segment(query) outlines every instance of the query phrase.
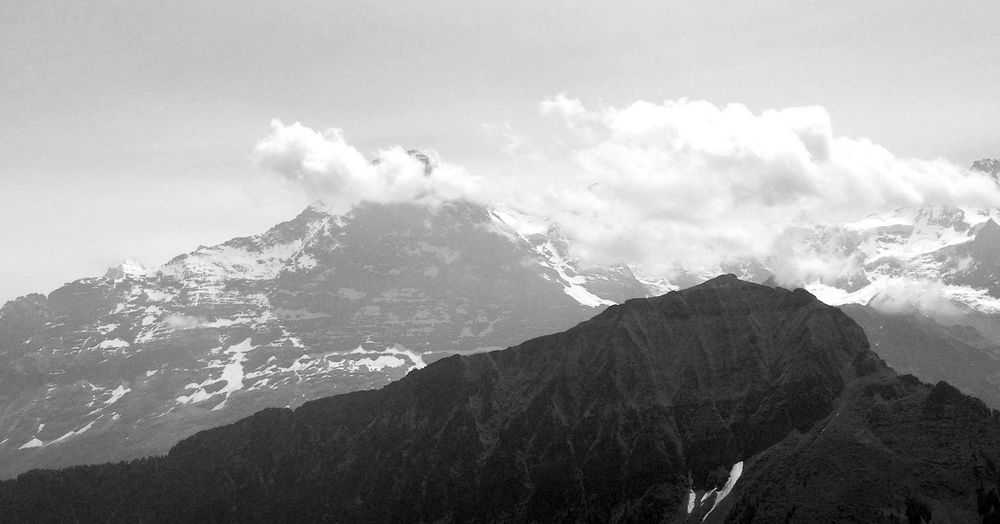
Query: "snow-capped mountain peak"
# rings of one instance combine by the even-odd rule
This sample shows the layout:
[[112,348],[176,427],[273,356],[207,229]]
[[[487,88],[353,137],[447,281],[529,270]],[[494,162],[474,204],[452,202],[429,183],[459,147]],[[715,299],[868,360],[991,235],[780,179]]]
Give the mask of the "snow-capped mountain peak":
[[528,337],[571,327],[608,305],[650,293],[626,266],[582,269],[567,254],[566,240],[555,227],[525,227],[538,222],[529,217],[501,220],[496,211],[463,201],[435,205],[363,203],[343,215],[317,204],[263,233],[199,248],[151,270],[127,261],[103,278],[82,278],[46,296],[34,295],[13,301],[0,310],[0,361],[9,372],[0,381],[7,402],[16,403],[18,416],[5,422],[6,441],[0,445],[0,477],[35,467],[129,458],[159,452],[194,431],[237,419],[265,407],[295,405],[315,397],[381,386],[448,354],[477,352],[510,346]]

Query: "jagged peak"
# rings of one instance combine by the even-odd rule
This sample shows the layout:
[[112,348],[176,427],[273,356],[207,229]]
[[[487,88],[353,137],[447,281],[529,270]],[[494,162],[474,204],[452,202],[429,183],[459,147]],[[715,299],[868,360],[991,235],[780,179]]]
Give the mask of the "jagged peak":
[[424,175],[430,175],[436,167],[440,164],[440,160],[439,156],[435,151],[425,150],[427,151],[417,148],[407,150],[408,155],[422,162],[425,166],[424,171]]
[[117,265],[109,268],[105,274],[105,278],[110,278],[116,280],[127,278],[136,278],[144,276],[147,271],[139,262],[130,257],[126,257]]

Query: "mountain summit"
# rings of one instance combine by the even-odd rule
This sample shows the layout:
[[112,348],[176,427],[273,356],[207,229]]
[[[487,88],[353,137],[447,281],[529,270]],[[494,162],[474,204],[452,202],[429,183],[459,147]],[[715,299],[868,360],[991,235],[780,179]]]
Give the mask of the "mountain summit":
[[[451,202],[435,206],[363,203],[341,216],[317,205],[259,235],[234,239],[175,257],[163,266],[147,269],[128,259],[102,277],[77,280],[47,295],[29,295],[0,307],[0,479],[37,467],[52,467],[126,459],[162,452],[198,430],[228,423],[267,407],[296,406],[313,398],[381,386],[448,354],[504,348],[531,337],[567,328],[611,304],[651,293],[625,266],[581,269],[568,257],[558,230],[532,222],[511,210],[491,209],[464,202]],[[417,151],[411,153],[431,167],[433,157]]]
[[862,330],[840,310],[822,304],[807,292],[760,286],[724,276],[687,290],[654,298],[628,300],[565,332],[537,338],[503,351],[445,358],[379,390],[353,393],[309,402],[296,409],[268,409],[232,425],[202,432],[178,444],[167,456],[126,464],[30,473],[0,484],[0,501],[11,519],[154,521],[166,518],[184,521],[492,522],[567,521],[657,522],[896,521],[911,515],[953,522],[996,518],[1000,422],[983,404],[942,383],[932,387],[909,377],[898,377],[870,351]]

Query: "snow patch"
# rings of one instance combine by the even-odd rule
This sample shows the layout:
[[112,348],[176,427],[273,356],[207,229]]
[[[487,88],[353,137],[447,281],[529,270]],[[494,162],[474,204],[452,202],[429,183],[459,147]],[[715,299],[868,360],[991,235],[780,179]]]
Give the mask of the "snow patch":
[[252,324],[270,319],[263,315],[257,319],[246,316],[240,316],[232,319],[224,318],[220,318],[210,321],[205,317],[180,314],[171,314],[164,318],[164,323],[171,328],[179,330],[184,330],[202,328],[223,328],[241,324]]
[[401,345],[397,344],[389,348],[387,348],[383,351],[392,355],[402,355],[407,357],[413,363],[410,369],[420,369],[426,366],[426,364],[421,354],[412,351],[407,349]]
[[291,258],[303,249],[303,239],[297,239],[287,243],[274,245],[265,245],[261,234],[250,239],[251,246],[238,246],[227,244],[210,247],[202,247],[190,254],[177,258],[160,268],[160,274],[195,285],[198,281],[217,282],[228,280],[267,280],[275,278],[287,265]]
[[[217,395],[226,395],[223,403],[214,407],[213,410],[221,409],[232,393],[243,389],[243,381],[246,375],[242,364],[245,359],[246,354],[256,348],[251,343],[251,338],[248,337],[243,341],[226,349],[223,353],[231,356],[225,364],[220,377],[216,379],[209,379],[201,383],[191,383],[186,385],[185,389],[198,388],[192,394],[179,396],[175,399],[177,403],[182,404],[197,403]],[[224,380],[227,384],[222,388],[211,393],[205,390],[205,386],[215,384]],[[211,352],[218,352],[219,348],[215,348]]]
[[19,449],[27,449],[41,447],[45,446],[43,442],[37,438],[34,438],[29,441],[18,448]]
[[591,293],[580,284],[586,283],[586,278],[580,275],[570,276],[570,272],[575,272],[571,265],[558,252],[552,242],[548,242],[534,249],[549,263],[542,265],[556,271],[563,283],[563,291],[580,304],[591,307],[598,307],[610,305],[615,305],[615,302],[601,298]]
[[903,208],[892,212],[881,214],[873,214],[868,216],[861,220],[845,224],[846,229],[857,231],[864,231],[900,225],[907,226],[911,226],[914,224],[915,212],[911,209]]
[[400,367],[406,364],[406,361],[398,357],[389,355],[383,355],[374,359],[368,358],[364,358],[347,361],[347,368],[352,371],[356,371],[362,366],[367,367],[369,371],[381,371],[387,367],[393,368]]
[[[361,345],[347,354],[387,354],[396,360],[389,361],[390,360],[382,361],[387,363],[391,362],[395,364],[388,366],[390,367],[399,367],[407,363],[395,355],[405,356],[412,363],[410,367],[407,371],[414,369],[420,369],[426,366],[421,354],[412,351],[399,344],[395,344],[394,346],[376,351],[364,349]],[[395,365],[396,361],[400,362]],[[363,360],[370,360],[368,359],[360,359]]]
[[74,436],[79,435],[89,430],[93,426],[96,421],[92,421],[83,427],[79,429],[74,431],[70,431],[58,438],[48,444],[53,444],[58,443]]
[[704,521],[707,517],[719,504],[723,500],[728,496],[743,473],[743,462],[741,461],[733,465],[728,479],[725,485],[716,497],[712,507],[702,519]]
[[240,324],[252,323],[252,319],[243,317],[245,318],[229,319],[219,319],[201,324],[200,327],[209,328],[218,328],[229,327],[233,325]]
[[125,258],[118,266],[123,273],[129,276],[135,276],[133,277],[141,276],[146,272],[145,268],[135,260],[131,258]]
[[107,324],[96,326],[96,330],[102,335],[106,335],[114,330],[118,328],[118,324],[112,323],[111,324]]
[[242,363],[247,353],[255,348],[251,344],[251,338],[247,337],[244,341],[225,350],[224,353],[232,355],[230,360],[223,370],[221,380],[225,380],[228,384],[219,392],[224,392],[228,398],[233,392],[240,390],[243,386],[244,371]]
[[131,391],[131,388],[126,388],[122,385],[119,385],[116,389],[111,391],[111,397],[105,401],[105,405],[109,405],[113,404],[123,397],[127,393]]
[[494,231],[502,236],[515,240],[518,237],[526,241],[529,236],[547,233],[551,224],[546,220],[536,218],[506,206],[494,206],[489,211],[494,224],[497,226]]
[[114,349],[121,348],[130,347],[131,344],[119,338],[118,338],[101,341],[96,348],[103,349]]
[[175,399],[178,404],[196,404],[214,396],[203,389],[199,389],[190,395],[183,395],[179,396]]

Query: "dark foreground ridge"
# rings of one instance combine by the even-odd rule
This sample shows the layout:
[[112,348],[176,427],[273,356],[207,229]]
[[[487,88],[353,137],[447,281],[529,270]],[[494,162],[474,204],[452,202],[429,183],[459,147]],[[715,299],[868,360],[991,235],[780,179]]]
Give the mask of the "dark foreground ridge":
[[178,444],[167,456],[120,464],[31,472],[0,484],[0,512],[9,521],[489,522],[611,521],[616,522],[774,522],[778,521],[971,522],[997,518],[1000,444],[999,418],[980,402],[943,383],[932,387],[907,376],[899,377],[870,351],[862,329],[839,310],[825,305],[803,290],[792,291],[745,283],[728,274],[690,289],[650,299],[629,300],[565,332],[538,338],[504,351],[444,359],[376,391],[356,392],[310,402],[295,410],[268,409],[234,424],[200,433]]

